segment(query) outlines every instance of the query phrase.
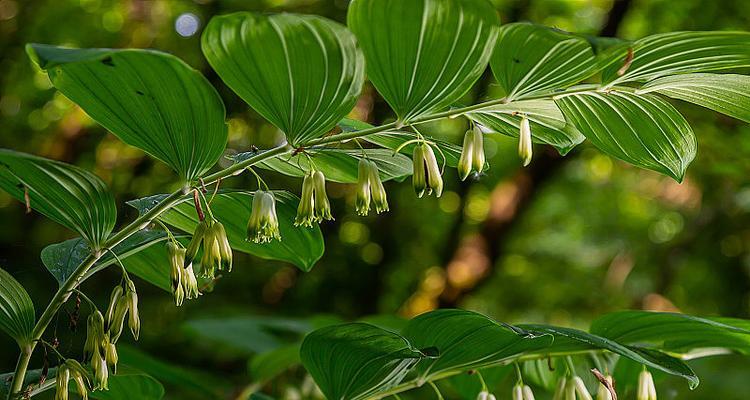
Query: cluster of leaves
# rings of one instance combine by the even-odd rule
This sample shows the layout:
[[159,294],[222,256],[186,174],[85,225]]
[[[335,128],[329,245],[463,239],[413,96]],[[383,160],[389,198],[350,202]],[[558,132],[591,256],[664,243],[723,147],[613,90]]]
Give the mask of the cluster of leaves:
[[[117,261],[132,273],[168,291],[170,284],[166,241],[185,237],[146,227],[156,220],[183,232],[194,232],[203,216],[192,207],[188,193],[216,185],[209,212],[224,225],[231,249],[266,258],[289,262],[308,272],[325,250],[319,227],[301,228],[292,224],[300,200],[289,192],[275,191],[282,240],[265,243],[247,242],[245,229],[256,193],[240,189],[217,190],[220,181],[253,166],[299,177],[318,169],[332,182],[357,183],[357,164],[363,157],[377,165],[382,180],[401,180],[414,172],[408,155],[428,143],[438,149],[443,165],[458,166],[463,148],[420,135],[417,124],[441,118],[463,116],[482,129],[550,145],[564,154],[586,139],[604,153],[681,181],[696,152],[697,140],[687,120],[662,96],[692,102],[750,123],[750,76],[726,73],[750,67],[750,34],[742,32],[681,32],[656,35],[632,42],[587,38],[531,24],[511,24],[500,27],[493,7],[484,0],[355,0],[349,7],[348,28],[320,17],[294,14],[264,15],[240,13],[213,18],[203,34],[202,51],[222,80],[255,110],[285,133],[289,146],[238,154],[229,168],[206,175],[222,155],[228,138],[223,101],[204,77],[173,56],[158,51],[65,48],[30,44],[28,53],[49,76],[54,86],[119,138],[169,165],[180,177],[184,190],[128,202],[141,213],[135,221],[113,234],[117,217],[113,196],[98,177],[77,167],[8,150],[0,150],[0,188],[33,209],[78,233],[80,237],[44,249],[42,260],[60,283],[60,289],[38,321],[25,290],[4,272],[0,297],[5,302],[0,327],[17,340],[26,360],[60,306],[83,279]],[[672,353],[668,320],[649,321],[656,335],[627,340],[592,329],[590,334],[558,327],[501,327],[481,316],[446,310],[414,319],[401,336],[361,324],[326,328],[310,335],[301,349],[305,365],[329,398],[367,398],[465,371],[532,355],[604,351],[698,382],[687,366],[660,351],[631,346],[642,341],[665,340],[659,349]],[[344,118],[354,106],[365,82],[365,64],[368,78],[399,118],[393,123],[377,127]],[[505,96],[472,106],[454,107],[489,64]],[[743,328],[700,319],[700,323],[731,334],[710,336],[714,346],[742,350],[734,344]],[[469,346],[451,357],[452,345],[484,326],[488,336],[476,343],[500,347]],[[19,392],[25,371],[18,371],[12,392]],[[358,150],[337,145],[360,137]],[[348,346],[365,350],[339,352]],[[684,347],[704,347],[699,344],[680,343]],[[444,337],[419,337],[426,332]]]

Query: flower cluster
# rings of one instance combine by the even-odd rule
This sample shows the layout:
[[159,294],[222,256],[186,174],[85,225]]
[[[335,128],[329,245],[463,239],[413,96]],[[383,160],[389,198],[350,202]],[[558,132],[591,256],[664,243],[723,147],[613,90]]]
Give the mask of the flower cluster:
[[329,201],[326,193],[325,180],[324,174],[320,171],[313,169],[305,175],[303,181],[301,199],[299,204],[295,221],[295,226],[299,226],[312,227],[313,223],[325,220],[333,220]]
[[462,152],[459,160],[458,167],[459,176],[461,180],[465,180],[473,171],[477,174],[481,174],[484,169],[485,165],[484,140],[482,131],[476,125],[473,128],[466,131],[464,138]]
[[56,389],[55,400],[68,400],[68,393],[69,381],[72,379],[75,383],[78,394],[84,400],[88,400],[88,394],[90,382],[88,373],[84,367],[77,361],[72,359],[67,359],[58,369],[56,379]]
[[201,277],[208,279],[214,279],[216,271],[226,271],[231,272],[232,266],[232,251],[223,224],[212,217],[200,221],[195,230],[191,241],[186,249],[184,264],[187,269],[194,260],[199,249],[203,247],[203,255],[201,261]]
[[517,383],[513,388],[512,395],[512,400],[535,400],[535,398],[532,389],[527,385],[521,383]]
[[198,284],[193,270],[192,263],[185,265],[186,249],[179,244],[179,242],[171,241],[167,245],[168,252],[170,259],[170,267],[171,289],[177,306],[181,306],[185,298],[190,299],[194,299],[198,297],[200,293],[198,288]]
[[365,158],[361,158],[358,165],[358,173],[356,210],[359,215],[364,216],[369,214],[371,200],[374,205],[375,209],[378,214],[389,210],[386,191],[381,180],[377,164]]
[[434,192],[436,197],[442,196],[443,187],[442,172],[439,166],[433,150],[431,146],[425,142],[421,142],[416,145],[413,152],[413,185],[416,195],[421,198],[425,194],[430,195]]
[[273,193],[269,191],[257,190],[254,195],[251,212],[247,227],[247,240],[257,243],[266,243],[274,240],[281,240],[279,228],[279,224],[276,212],[275,199]]

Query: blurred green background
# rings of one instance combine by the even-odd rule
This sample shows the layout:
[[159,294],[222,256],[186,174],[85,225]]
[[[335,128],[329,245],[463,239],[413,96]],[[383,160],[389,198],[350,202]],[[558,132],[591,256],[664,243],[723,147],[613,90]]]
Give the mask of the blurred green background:
[[[620,309],[676,310],[693,314],[750,317],[750,126],[695,106],[679,104],[699,137],[699,152],[683,184],[609,158],[585,143],[564,158],[539,145],[530,168],[520,168],[514,138],[489,136],[486,146],[492,170],[478,181],[461,183],[453,170],[446,173],[446,190],[442,198],[417,199],[408,183],[387,183],[392,212],[363,218],[354,215],[354,188],[342,185],[329,186],[336,222],[323,224],[327,252],[312,272],[304,273],[289,265],[238,255],[235,270],[219,281],[215,291],[176,309],[169,294],[138,280],[144,330],[136,350],[123,347],[124,359],[160,377],[170,399],[236,398],[260,377],[247,369],[254,356],[295,342],[307,330],[337,319],[351,320],[373,315],[411,316],[438,307],[461,307],[479,311],[505,322],[541,322],[585,328],[596,315]],[[121,223],[136,216],[123,201],[173,189],[177,180],[168,168],[114,138],[54,89],[44,73],[35,70],[24,51],[25,43],[36,42],[77,47],[152,48],[173,53],[204,73],[219,90],[227,106],[230,134],[228,153],[274,145],[282,135],[250,109],[220,81],[202,56],[199,45],[201,29],[212,16],[238,10],[310,13],[345,22],[347,0],[0,0],[0,146],[66,161],[93,170],[107,182],[117,196]],[[493,0],[503,22],[527,20],[581,33],[612,35],[630,39],[673,30],[750,30],[747,0]],[[75,235],[36,214],[24,215],[23,206],[0,192],[0,265],[27,287],[39,310],[44,307],[57,286],[38,258],[42,248]],[[669,379],[659,384],[661,398],[741,398],[746,391],[750,360],[729,356],[692,363],[704,383],[692,393],[684,382]],[[369,85],[351,116],[377,124],[394,117],[384,102]],[[70,331],[69,303],[47,335],[59,337],[61,352],[77,355],[84,335]],[[260,387],[275,397],[293,399],[305,376],[299,367]],[[107,271],[86,282],[82,288],[103,307],[118,277],[116,271]],[[464,131],[461,121],[446,121],[426,126],[430,133],[458,143]],[[16,344],[0,336],[0,372],[14,369]],[[464,101],[477,101],[493,94],[493,78],[487,72]],[[300,182],[274,173],[265,173],[270,186],[298,192]],[[234,178],[236,187],[254,188],[251,177]],[[417,391],[404,398],[434,398],[430,391]],[[391,318],[372,317],[388,326],[399,323]],[[268,359],[284,359],[283,350]],[[199,376],[187,375],[186,370],[202,371]],[[38,354],[32,367],[41,367]]]

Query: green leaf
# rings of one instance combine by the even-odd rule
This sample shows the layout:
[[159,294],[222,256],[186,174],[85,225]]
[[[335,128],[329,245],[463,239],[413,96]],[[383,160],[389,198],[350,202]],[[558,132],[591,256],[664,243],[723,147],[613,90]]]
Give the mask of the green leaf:
[[548,144],[554,147],[563,155],[567,154],[571,149],[582,142],[585,138],[572,124],[568,123],[560,110],[553,100],[523,100],[505,104],[501,104],[464,114],[469,118],[482,125],[491,131],[518,138],[520,129],[521,115],[525,115],[529,120],[532,133],[532,139],[538,143]]
[[699,385],[699,379],[687,364],[678,359],[656,350],[624,345],[613,340],[575,329],[554,326],[529,324],[518,327],[540,334],[548,334],[554,336],[554,343],[548,348],[537,352],[541,354],[553,355],[562,353],[601,349],[606,350],[645,365],[687,379],[692,390]]
[[688,166],[696,155],[697,141],[692,129],[682,115],[668,103],[654,95],[637,95],[625,92],[613,91],[608,93],[592,91],[562,96],[555,101],[567,119],[601,151],[636,166],[656,171],[670,176],[676,180],[681,181]]
[[[640,39],[629,45],[618,46],[611,58],[618,61],[610,64],[603,72],[603,81],[610,86],[626,82],[647,81],[668,75],[745,68],[750,66],[750,32],[717,31],[693,32],[688,31],[657,34]],[[623,75],[618,76],[618,72],[626,63],[628,48],[632,49],[632,63],[628,66]]]
[[302,363],[329,400],[355,400],[369,398],[400,383],[406,375],[424,356],[421,352],[411,346],[406,339],[396,334],[365,323],[349,323],[319,329],[307,335],[302,344],[300,352]]
[[[167,239],[166,233],[162,231],[153,231],[143,230],[135,233],[113,248],[113,252],[117,254],[127,271],[165,290],[170,291],[170,276],[168,252],[164,244]],[[41,258],[43,263],[58,282],[60,286],[90,253],[90,249],[83,239],[75,238],[63,242],[47,246],[41,251]],[[84,278],[85,279],[97,272],[115,263],[116,259],[112,256],[111,252],[106,252]]]
[[695,73],[662,77],[648,83],[638,90],[637,94],[656,92],[677,99],[693,103],[741,120],[750,123],[750,76],[730,74]]
[[78,105],[91,117],[126,143],[139,148],[170,166],[186,181],[192,181],[212,167],[223,153],[227,139],[224,104],[218,94],[205,77],[174,56],[151,50],[70,49],[45,45],[33,44],[26,47],[30,56],[49,76],[56,88]]
[[250,376],[254,382],[262,385],[294,366],[299,365],[301,361],[299,353],[300,351],[300,343],[295,343],[290,345],[286,345],[257,355],[250,360],[249,365]]
[[400,121],[406,123],[418,116],[427,114],[448,107],[462,97],[486,69],[497,35],[498,18],[495,8],[486,0],[355,0],[350,3],[348,13],[348,25],[356,35],[366,59],[369,79],[396,113]]
[[[303,177],[305,173],[311,169],[311,163],[307,156],[311,156],[316,169],[322,171],[328,181],[343,183],[356,183],[358,179],[358,163],[365,153],[368,159],[376,163],[383,181],[400,179],[412,175],[412,160],[401,154],[396,154],[392,151],[384,149],[355,149],[317,148],[313,147],[305,150],[306,155],[301,153],[290,157],[287,153],[256,164],[260,167],[294,177]],[[238,162],[256,155],[256,151],[238,154],[232,158]]]
[[186,323],[186,329],[190,332],[212,342],[228,347],[235,351],[239,351],[245,354],[254,353],[262,353],[277,349],[289,343],[281,337],[301,338],[305,334],[313,329],[313,325],[308,321],[296,319],[271,317],[225,317],[223,318],[207,318],[191,320]]
[[228,387],[230,387],[230,383],[213,375],[179,366],[171,364],[153,357],[133,347],[123,344],[118,344],[117,349],[120,362],[126,365],[137,365],[140,370],[165,384],[175,386],[185,390],[191,394],[190,398],[219,398],[225,396],[224,390]]
[[96,175],[75,166],[10,150],[0,149],[0,188],[23,203],[27,191],[31,208],[79,234],[95,248],[100,248],[113,229],[116,221],[116,209],[113,197],[104,183]]
[[[401,148],[400,153],[410,156],[413,154],[413,150],[416,144],[411,144],[401,147],[405,142],[412,140],[416,137],[414,133],[401,131],[393,131],[368,135],[362,138],[363,140],[381,147],[393,150]],[[435,152],[438,161],[442,163],[444,157],[447,166],[456,167],[463,147],[425,135],[426,139],[436,144],[439,150]],[[367,123],[361,121],[345,118],[338,123],[343,132],[354,132],[374,127]]]
[[426,349],[435,349],[438,355],[435,359],[422,360],[417,367],[418,375],[417,379],[422,382],[431,380],[437,377],[498,364],[513,357],[544,348],[550,345],[553,339],[551,335],[534,336],[508,325],[502,325],[483,315],[469,311],[453,309],[442,309],[423,314],[411,320],[403,331],[403,335],[413,346],[426,352]]
[[364,59],[357,47],[355,38],[344,26],[321,17],[305,15],[286,14],[264,15],[242,12],[212,18],[202,36],[202,50],[208,61],[225,83],[256,111],[284,132],[291,144],[297,146],[325,134],[353,109],[364,82]]
[[21,346],[27,345],[30,339],[35,323],[35,314],[33,302],[26,291],[21,284],[17,281],[7,272],[0,268],[0,329],[14,339]]
[[[321,257],[324,251],[323,237],[319,227],[309,228],[298,228],[293,225],[299,200],[295,195],[282,191],[274,191],[277,212],[282,240],[268,243],[254,243],[246,240],[247,221],[249,220],[253,196],[253,192],[235,190],[219,191],[211,205],[211,208],[215,217],[224,225],[230,244],[233,249],[265,259],[285,261],[293,264],[304,271],[309,271]],[[198,218],[192,202],[185,198],[158,218],[165,222],[191,235],[198,223]],[[162,200],[167,195],[158,195],[127,202],[142,214]]]
[[108,382],[109,390],[103,391],[90,391],[89,396],[94,399],[103,400],[128,400],[132,399],[147,400],[160,400],[164,397],[165,391],[161,383],[149,375],[124,365],[117,368],[119,373],[110,376]]
[[595,334],[615,340],[621,343],[657,346],[668,351],[678,353],[686,353],[693,349],[712,348],[723,348],[733,350],[745,354],[750,354],[750,325],[748,321],[725,318],[717,319],[710,319],[675,313],[662,313],[642,311],[623,311],[604,315],[593,322],[590,331]]
[[490,63],[491,67],[500,87],[504,89],[507,98],[513,100],[558,89],[563,89],[580,82],[594,73],[597,62],[591,46],[584,38],[551,28],[528,23],[514,23],[501,27]]

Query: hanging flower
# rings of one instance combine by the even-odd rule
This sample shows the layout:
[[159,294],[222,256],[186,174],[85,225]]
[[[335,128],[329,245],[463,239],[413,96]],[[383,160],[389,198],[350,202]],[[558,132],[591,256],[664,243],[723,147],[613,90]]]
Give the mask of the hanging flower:
[[480,129],[476,125],[471,129],[466,131],[464,138],[462,150],[458,165],[459,178],[464,181],[474,170],[477,174],[481,174],[484,169],[486,159],[485,158],[484,146],[483,142],[484,138]]
[[325,175],[320,171],[315,171],[313,177],[314,195],[315,216],[319,223],[324,220],[333,220],[329,200],[327,196],[325,184]]
[[565,388],[565,395],[564,400],[593,400],[584,383],[581,378],[577,376],[573,376],[572,378],[568,379]]
[[119,359],[115,344],[108,341],[105,344],[105,359],[107,366],[111,369],[113,374],[116,374],[117,366]]
[[182,281],[184,293],[187,299],[196,299],[200,294],[196,277],[191,263],[183,271],[183,281]]
[[[598,387],[597,395],[596,400],[613,400],[610,392],[607,387],[604,384],[600,383]],[[612,376],[606,376],[605,379],[610,385],[612,384],[613,380]]]
[[651,373],[644,369],[639,375],[637,390],[637,400],[657,400],[657,396],[654,382]]
[[477,400],[496,400],[496,397],[492,394],[486,391],[483,391],[479,393],[477,397]]
[[126,283],[127,285],[124,298],[127,300],[127,306],[129,315],[128,324],[134,339],[138,341],[140,329],[140,321],[138,307],[138,298],[134,283],[128,279]]
[[184,298],[183,279],[184,261],[186,250],[172,241],[167,243],[168,252],[170,259],[170,274],[171,288],[175,303],[178,306],[182,305]]
[[370,166],[369,171],[369,177],[371,194],[376,213],[380,214],[380,213],[389,211],[389,206],[387,200],[387,193],[382,182],[377,165],[373,161],[369,161]]
[[117,305],[124,292],[122,285],[117,285],[113,290],[110,297],[110,302],[107,309],[105,317],[105,330],[109,330],[109,328],[113,322]]
[[324,220],[333,220],[329,201],[326,193],[325,182],[325,176],[321,171],[311,170],[304,177],[300,202],[295,220],[295,226],[299,226],[312,227],[313,222],[321,222]]
[[275,239],[281,240],[278,221],[275,204],[275,199],[273,193],[269,191],[257,190],[253,199],[251,214],[248,222],[247,231],[247,240],[257,243],[265,243],[270,242]]
[[231,273],[232,263],[232,251],[223,224],[214,218],[207,218],[199,224],[186,252],[186,265],[191,265],[193,257],[187,257],[193,251],[197,252],[198,248],[203,247],[203,256],[201,260],[202,276],[208,279],[214,279],[216,270],[225,270]]
[[108,371],[107,364],[103,355],[97,352],[93,357],[91,361],[91,366],[94,371],[94,381],[95,383],[93,389],[108,390],[108,379],[109,375]]
[[358,167],[358,175],[356,209],[358,215],[365,216],[369,214],[371,199],[375,209],[378,214],[389,210],[387,199],[387,195],[380,176],[377,164],[372,161],[361,157]]
[[[73,379],[79,394],[83,400],[88,400],[89,374],[78,361],[71,359],[67,359],[61,368],[65,368],[68,371],[70,379]],[[58,369],[58,385],[60,378]]]
[[84,346],[84,352],[83,356],[84,360],[88,360],[96,354],[100,353],[102,350],[102,345],[105,338],[104,329],[104,318],[100,311],[96,310],[90,314],[87,320],[87,334]]
[[440,169],[431,146],[425,143],[420,143],[415,146],[413,154],[413,185],[417,196],[421,198],[425,194],[430,195],[434,192],[437,198],[441,196],[443,188],[443,182]]
[[68,385],[70,377],[70,372],[67,367],[63,366],[58,369],[56,380],[56,389],[55,400],[68,400]]
[[531,162],[532,156],[532,143],[531,130],[528,118],[523,117],[521,121],[519,137],[519,142],[518,153],[523,163],[523,166],[527,166]]

